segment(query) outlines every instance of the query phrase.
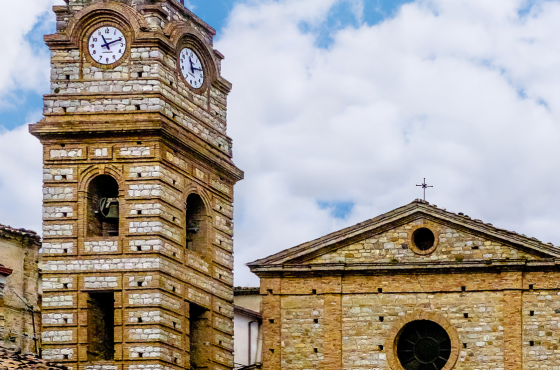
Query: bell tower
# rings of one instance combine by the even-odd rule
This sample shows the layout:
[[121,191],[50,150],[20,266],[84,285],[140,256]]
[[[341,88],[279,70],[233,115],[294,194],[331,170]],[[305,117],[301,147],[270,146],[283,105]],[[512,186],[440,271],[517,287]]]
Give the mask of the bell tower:
[[51,51],[51,92],[44,97],[44,118],[29,129],[43,144],[43,239],[42,355],[44,359],[63,364],[73,370],[132,370],[233,369],[233,187],[244,175],[232,162],[232,142],[226,133],[227,97],[232,85],[221,76],[220,66],[223,56],[213,48],[214,30],[176,0],[66,0],[66,6],[55,6],[57,32],[44,38]]

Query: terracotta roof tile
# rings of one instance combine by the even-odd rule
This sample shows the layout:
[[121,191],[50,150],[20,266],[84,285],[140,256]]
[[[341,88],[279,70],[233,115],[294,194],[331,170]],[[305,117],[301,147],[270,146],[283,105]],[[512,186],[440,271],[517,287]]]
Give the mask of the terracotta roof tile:
[[41,238],[35,231],[24,229],[25,228],[16,229],[6,225],[0,224],[0,232],[4,232],[9,233],[13,235],[18,235],[22,236],[27,237],[34,240],[39,243],[41,242]]
[[20,351],[6,348],[0,346],[0,370],[68,370],[65,366],[45,361],[34,354],[22,354]]

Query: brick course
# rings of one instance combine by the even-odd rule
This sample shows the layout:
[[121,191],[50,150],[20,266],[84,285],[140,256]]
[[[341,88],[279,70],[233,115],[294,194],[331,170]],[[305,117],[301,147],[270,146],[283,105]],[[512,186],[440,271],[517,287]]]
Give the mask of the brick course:
[[[232,141],[227,135],[227,97],[232,85],[220,75],[221,55],[212,48],[214,31],[176,1],[117,1],[69,0],[65,6],[56,6],[57,33],[44,37],[51,51],[51,92],[44,97],[44,119],[29,129],[43,143],[44,181],[43,270],[44,276],[43,317],[44,353],[74,370],[177,370],[189,368],[198,354],[191,350],[191,340],[208,349],[205,361],[208,370],[233,368],[232,322],[233,282],[233,185],[244,177],[232,160]],[[99,323],[103,315],[91,308],[93,294],[108,294],[114,299],[114,358],[99,365],[88,360],[93,321]],[[83,42],[98,25],[114,25],[123,31],[129,46],[121,61],[113,65],[103,66],[93,62]],[[100,175],[111,176],[119,187],[113,195],[119,201],[119,220],[114,230],[103,224],[94,212],[101,196],[89,186]],[[206,81],[201,90],[192,90],[177,72],[177,53],[187,44],[197,49],[206,69]],[[202,247],[187,249],[187,198],[192,192],[201,197],[208,226],[199,231]],[[203,312],[201,335],[189,339],[195,317],[189,317],[191,312]]]
[[[270,370],[315,368],[332,369],[403,369],[396,353],[398,335],[405,324],[416,320],[430,320],[439,324],[447,331],[452,343],[451,355],[443,370],[456,369],[553,369],[560,366],[558,354],[560,318],[560,248],[515,233],[502,230],[460,214],[456,215],[419,201],[373,219],[249,264],[250,268],[261,278],[261,293],[263,297],[263,367]],[[430,228],[436,237],[435,248],[429,253],[417,253],[413,246],[413,232],[421,227]]]

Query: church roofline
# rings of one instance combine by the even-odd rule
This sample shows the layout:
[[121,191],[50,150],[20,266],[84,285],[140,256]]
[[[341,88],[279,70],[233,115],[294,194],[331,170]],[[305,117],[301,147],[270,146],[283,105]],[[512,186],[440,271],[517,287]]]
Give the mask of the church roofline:
[[416,199],[411,203],[388,212],[371,219],[329,234],[322,237],[285,250],[265,258],[248,263],[247,266],[254,272],[264,267],[272,267],[284,264],[300,264],[308,256],[315,256],[318,251],[326,249],[333,250],[346,245],[345,241],[349,240],[353,242],[363,239],[362,234],[370,234],[374,235],[387,229],[394,227],[399,221],[410,217],[426,215],[455,224],[466,229],[481,233],[510,244],[516,245],[524,249],[541,255],[546,258],[560,258],[560,249],[550,243],[546,244],[534,238],[526,237],[515,232],[495,227],[491,224],[483,222],[477,219],[473,219],[462,213],[453,213],[422,200]]

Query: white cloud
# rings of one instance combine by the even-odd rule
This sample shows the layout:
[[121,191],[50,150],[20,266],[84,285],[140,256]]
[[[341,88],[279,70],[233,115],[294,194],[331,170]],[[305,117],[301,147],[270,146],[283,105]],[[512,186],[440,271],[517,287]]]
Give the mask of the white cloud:
[[39,140],[29,134],[27,124],[10,131],[0,131],[0,223],[14,227],[31,229],[39,233],[41,232],[42,183],[42,149]]
[[[286,1],[256,1],[235,7],[216,47],[225,55],[223,75],[235,84],[229,103],[229,131],[235,142],[234,160],[246,173],[246,179],[236,187],[236,284],[258,284],[243,264],[391,210],[421,196],[421,190],[415,187],[425,177],[436,188],[428,190],[428,200],[451,210],[560,245],[560,190],[556,162],[560,153],[560,2],[540,0],[528,14],[519,15],[519,10],[528,4],[520,0],[456,0],[424,0],[404,5],[394,17],[374,26],[349,27],[335,32],[330,47],[319,49],[313,34],[301,31],[301,22],[311,22],[319,28],[335,1],[304,0]],[[328,209],[321,209],[316,201],[353,201],[356,205],[346,221],[331,218]]]
[[29,36],[36,36],[52,32],[54,28],[54,14],[51,10],[52,5],[64,3],[62,0],[27,0],[23,1],[8,1],[2,5],[2,12],[0,12],[0,44],[2,48],[2,54],[0,76],[0,108],[6,107],[13,100],[21,100],[22,97],[14,96],[14,89],[31,90],[39,92],[48,91],[49,57],[48,50],[40,45],[41,41],[34,43],[27,37],[35,26],[36,32]]

